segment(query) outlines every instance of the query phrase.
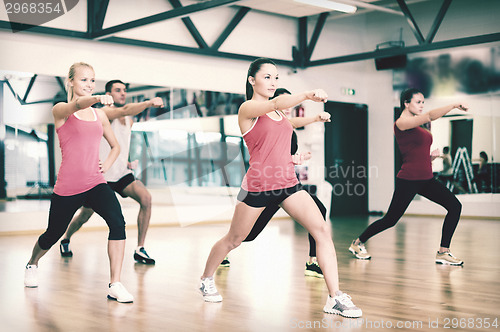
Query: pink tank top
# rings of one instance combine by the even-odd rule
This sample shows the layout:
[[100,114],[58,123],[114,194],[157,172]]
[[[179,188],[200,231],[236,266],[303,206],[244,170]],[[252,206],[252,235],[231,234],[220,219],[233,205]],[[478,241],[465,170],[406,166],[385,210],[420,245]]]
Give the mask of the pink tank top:
[[277,113],[281,116],[281,120],[274,120],[268,116],[264,115],[257,118],[252,126],[243,136],[249,151],[250,157],[250,166],[242,182],[242,189],[251,192],[258,192],[288,188],[293,186],[299,183],[294,170],[294,166],[290,152],[290,144],[293,128],[289,121],[281,113]]
[[103,175],[99,169],[99,147],[103,131],[102,124],[93,108],[94,117],[94,121],[86,121],[78,119],[75,114],[71,114],[63,125],[56,129],[59,139],[62,156],[62,160],[54,189],[54,193],[61,196],[70,196],[85,192],[102,183],[106,183]]
[[394,132],[402,157],[402,166],[396,177],[407,180],[427,180],[433,178],[430,153],[430,148],[433,140],[432,135],[429,131],[420,127],[402,131],[394,123]]

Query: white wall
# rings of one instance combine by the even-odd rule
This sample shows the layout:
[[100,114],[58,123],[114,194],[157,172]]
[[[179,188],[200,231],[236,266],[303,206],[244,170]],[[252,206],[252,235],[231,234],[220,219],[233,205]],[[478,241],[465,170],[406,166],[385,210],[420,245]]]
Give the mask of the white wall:
[[[66,76],[69,66],[76,61],[84,61],[93,65],[98,80],[107,80],[119,77],[124,81],[142,84],[243,93],[248,62],[113,44],[102,42],[36,35],[28,32],[16,33],[0,31],[2,54],[0,61],[0,70],[12,70],[51,75]],[[373,60],[316,67],[294,73],[288,68],[280,67],[280,84],[295,92],[318,87],[323,88],[328,92],[330,100],[367,104],[369,109],[369,165],[378,168],[377,174],[369,179],[369,210],[386,211],[392,194],[394,173],[392,120],[393,108],[400,103],[392,88],[392,71],[376,71]],[[391,14],[377,13],[372,15],[359,15],[340,19],[328,20],[318,42],[313,59],[343,55],[374,50],[377,43],[398,39],[401,26],[407,45],[417,44],[404,18]],[[221,51],[269,56],[289,59],[297,34],[295,20],[254,12],[250,12],[221,47]],[[488,0],[474,1],[472,10],[470,1],[454,0],[435,40],[440,40],[498,32],[498,22],[494,14],[500,12],[500,1]],[[153,33],[146,34],[145,27],[117,34],[126,37],[139,37],[154,41],[171,42],[177,38],[192,47],[191,37],[179,28],[180,20],[158,23],[152,28]],[[193,14],[193,21],[207,37],[207,41],[214,39],[236,11],[229,7],[223,9],[220,20],[222,25],[215,24],[212,13]],[[322,126],[312,126],[301,133],[300,139],[305,148],[310,147],[319,153],[323,151]],[[111,0],[110,5],[114,14],[105,20],[105,27],[119,23],[117,16],[124,20],[142,17],[148,5],[118,14],[118,10],[126,10],[127,6],[115,7],[117,0]],[[429,2],[411,7],[420,23],[425,37],[436,12],[426,8]],[[493,206],[481,208],[477,215],[499,215]],[[356,96],[345,96],[340,93],[341,86],[356,89]],[[308,105],[307,109],[312,113],[321,111],[318,105]],[[65,21],[57,23],[64,26],[72,23],[68,13]],[[323,165],[322,155],[314,160],[315,165]],[[424,205],[418,212],[423,213],[428,211]],[[151,4],[158,4],[165,1],[151,0]],[[311,19],[309,30],[311,34],[314,23]],[[80,1],[79,6],[85,6],[85,1]]]

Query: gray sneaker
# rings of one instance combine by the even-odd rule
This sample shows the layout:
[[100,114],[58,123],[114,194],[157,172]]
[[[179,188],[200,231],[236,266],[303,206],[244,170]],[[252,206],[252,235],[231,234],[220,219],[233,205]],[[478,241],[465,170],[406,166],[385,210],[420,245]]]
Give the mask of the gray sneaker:
[[460,259],[454,256],[451,252],[447,251],[448,252],[440,253],[439,251],[436,253],[436,257],[435,262],[438,264],[451,265],[458,266],[463,265],[464,262]]
[[371,255],[369,255],[363,243],[361,243],[357,245],[356,246],[355,241],[353,241],[350,246],[348,250],[357,258],[363,260],[371,259]]
[[208,302],[220,302],[222,301],[222,297],[217,291],[213,277],[209,277],[201,280],[200,287],[199,289],[202,294],[205,301]]
[[355,306],[352,301],[350,296],[345,293],[342,293],[340,290],[335,293],[335,296],[333,298],[329,295],[326,303],[323,310],[327,313],[333,314],[337,314],[345,317],[352,318],[358,318],[362,316],[362,310]]

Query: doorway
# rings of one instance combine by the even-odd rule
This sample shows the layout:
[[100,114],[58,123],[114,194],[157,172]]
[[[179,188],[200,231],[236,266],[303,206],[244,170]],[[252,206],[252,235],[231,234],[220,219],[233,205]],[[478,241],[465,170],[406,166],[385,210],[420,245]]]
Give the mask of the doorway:
[[332,186],[331,216],[368,214],[368,177],[369,173],[368,164],[368,105],[337,102],[326,102],[325,111],[331,114],[332,122],[325,126],[325,178]]

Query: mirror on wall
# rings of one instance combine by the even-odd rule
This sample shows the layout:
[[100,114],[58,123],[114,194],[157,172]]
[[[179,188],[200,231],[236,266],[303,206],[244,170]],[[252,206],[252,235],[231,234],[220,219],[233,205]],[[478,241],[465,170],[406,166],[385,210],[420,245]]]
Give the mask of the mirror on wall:
[[[452,111],[443,117],[432,122],[430,127],[433,137],[431,150],[438,149],[444,154],[433,161],[433,171],[437,179],[441,181],[454,193],[463,195],[500,193],[499,172],[500,148],[497,143],[500,127],[500,46],[494,45],[447,51],[438,51],[412,55],[405,69],[393,71],[393,89],[396,95],[408,87],[417,88],[425,95],[425,111],[459,102],[463,103],[469,107],[469,112]],[[396,170],[400,164],[396,159]]]
[[[131,139],[130,157],[138,161],[138,166],[133,172],[148,186],[182,185],[189,186],[238,186],[241,182],[248,159],[248,154],[240,136],[235,130],[237,109],[244,100],[244,95],[215,91],[206,91],[178,88],[128,84],[127,102],[138,102],[157,97],[163,98],[163,108],[149,108],[134,117],[133,133]],[[5,180],[6,198],[41,199],[50,198],[60,160],[60,151],[54,129],[51,110],[54,103],[65,100],[64,78],[37,74],[6,71],[0,71],[0,82],[3,88],[2,101],[1,99],[4,131],[5,163]],[[95,94],[105,94],[105,81],[96,81]]]
[[[483,95],[471,96],[465,101],[470,108],[470,114],[456,112],[434,121],[431,128],[433,136],[433,148],[439,148],[441,151],[446,148],[448,161],[438,157],[433,163],[433,170],[438,178],[457,194],[479,194],[500,193],[500,163],[500,150],[497,142],[500,128],[500,114],[499,105],[500,93]],[[451,164],[451,170],[446,164]]]

